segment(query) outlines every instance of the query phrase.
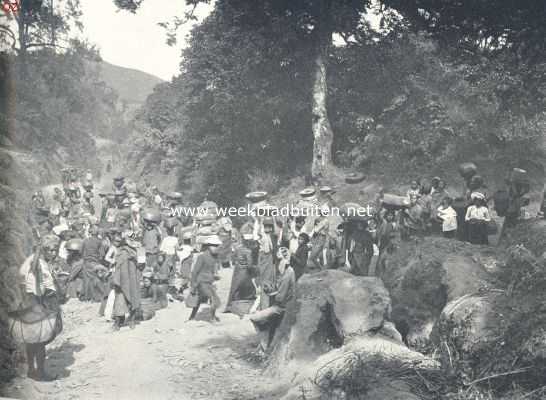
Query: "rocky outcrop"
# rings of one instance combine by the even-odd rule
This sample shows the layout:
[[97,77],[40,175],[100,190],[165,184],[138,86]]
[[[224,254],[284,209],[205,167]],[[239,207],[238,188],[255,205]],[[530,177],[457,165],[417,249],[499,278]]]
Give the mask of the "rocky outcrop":
[[389,338],[379,334],[366,334],[350,341],[340,348],[331,351],[301,369],[292,382],[293,387],[281,400],[293,400],[302,399],[301,394],[305,393],[306,399],[352,398],[347,396],[351,390],[357,390],[360,396],[366,394],[366,399],[401,399],[408,400],[419,399],[403,381],[394,380],[381,373],[382,370],[394,372],[392,368],[412,368],[424,370],[435,370],[439,367],[436,362],[415,351],[409,349],[401,341]]
[[[381,331],[385,326],[391,311],[390,296],[380,279],[369,277],[357,277],[341,271],[330,270],[304,276],[298,281],[297,296],[294,306],[290,307],[277,332],[273,345],[272,361],[269,369],[277,373],[285,372],[289,370],[298,371],[300,365],[313,361],[318,357],[332,349],[340,347],[351,338]],[[395,329],[387,330],[391,336],[396,336]]]
[[476,293],[483,287],[487,287],[491,278],[488,268],[495,264],[496,256],[493,249],[440,238],[428,237],[420,241],[403,242],[394,254],[390,255],[386,263],[386,268],[383,279],[390,292],[393,305],[392,318],[407,343],[415,343],[429,338],[432,328],[446,305],[464,295]]

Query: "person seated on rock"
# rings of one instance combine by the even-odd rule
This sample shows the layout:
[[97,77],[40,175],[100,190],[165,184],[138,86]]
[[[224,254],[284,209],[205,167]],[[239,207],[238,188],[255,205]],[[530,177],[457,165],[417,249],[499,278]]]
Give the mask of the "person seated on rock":
[[468,225],[468,235],[470,243],[475,244],[489,244],[488,237],[488,224],[491,220],[490,214],[485,201],[485,197],[482,193],[476,192],[472,194],[473,204],[468,207],[465,217],[465,221]]
[[260,337],[260,350],[265,352],[268,348],[274,336],[276,328],[280,323],[288,307],[292,306],[295,295],[295,291],[296,281],[294,269],[290,266],[290,256],[287,248],[281,247],[278,251],[277,257],[279,258],[278,271],[278,280],[274,288],[263,288],[272,300],[271,305],[250,315],[249,319],[253,324]]
[[295,273],[295,279],[296,281],[306,272],[307,268],[308,257],[309,251],[309,243],[310,239],[308,234],[304,232],[300,232],[298,236],[298,248],[296,252],[292,254],[290,259],[290,263]]
[[369,276],[369,267],[374,253],[373,242],[373,237],[367,229],[368,225],[366,221],[357,221],[355,228],[351,233],[348,242],[350,272],[355,275],[360,276]]

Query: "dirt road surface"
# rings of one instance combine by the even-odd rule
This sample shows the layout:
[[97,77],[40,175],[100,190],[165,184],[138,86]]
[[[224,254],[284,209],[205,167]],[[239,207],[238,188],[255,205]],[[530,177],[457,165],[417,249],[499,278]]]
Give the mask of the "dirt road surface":
[[[98,316],[99,303],[82,303],[72,298],[63,308],[64,329],[60,336],[47,347],[48,354],[47,367],[49,372],[60,377],[56,382],[40,383],[24,378],[17,378],[5,395],[20,399],[90,400],[94,399],[137,400],[173,399],[180,400],[219,399],[236,400],[269,399],[277,396],[263,394],[274,392],[276,383],[262,375],[261,368],[250,356],[258,343],[251,323],[232,314],[218,314],[222,322],[213,324],[207,322],[209,315],[208,306],[202,306],[196,321],[186,322],[190,311],[182,302],[170,302],[168,308],[159,311],[152,320],[142,322],[133,330],[125,326],[118,332],[112,332],[111,323]],[[217,286],[224,305],[232,274],[232,269],[223,269]]]

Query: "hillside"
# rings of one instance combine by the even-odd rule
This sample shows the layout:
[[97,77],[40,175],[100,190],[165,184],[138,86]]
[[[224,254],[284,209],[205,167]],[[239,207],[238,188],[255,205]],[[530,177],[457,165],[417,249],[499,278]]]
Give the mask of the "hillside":
[[103,81],[119,95],[120,99],[127,103],[140,105],[144,103],[148,95],[152,93],[154,87],[163,81],[159,78],[153,75],[137,70],[114,65],[104,61],[100,62],[100,76]]

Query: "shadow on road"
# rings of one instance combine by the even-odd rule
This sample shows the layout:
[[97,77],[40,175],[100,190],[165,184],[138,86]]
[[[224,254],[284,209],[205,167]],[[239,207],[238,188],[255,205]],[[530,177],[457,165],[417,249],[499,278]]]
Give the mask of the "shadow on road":
[[65,378],[70,376],[70,372],[69,367],[75,362],[75,358],[74,354],[82,350],[85,346],[81,344],[74,344],[67,340],[60,346],[54,349],[48,350],[48,355],[47,366],[50,373],[57,376],[59,378]]

